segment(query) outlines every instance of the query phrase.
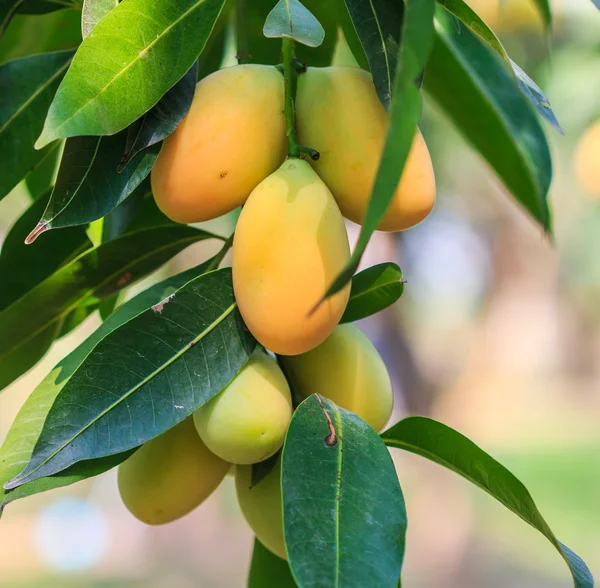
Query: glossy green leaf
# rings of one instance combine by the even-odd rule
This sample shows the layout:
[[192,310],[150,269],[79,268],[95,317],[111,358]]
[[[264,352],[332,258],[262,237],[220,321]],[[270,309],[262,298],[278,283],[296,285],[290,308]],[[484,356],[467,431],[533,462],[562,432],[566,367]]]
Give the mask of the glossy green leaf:
[[424,417],[411,417],[401,421],[381,435],[387,445],[409,451],[435,462],[457,473],[485,491],[549,539],[565,560],[572,573],[576,588],[592,588],[594,584],[593,578],[585,563],[574,552],[558,541],[539,511],[531,496],[523,484],[509,471],[467,438],[443,424]]
[[384,263],[370,267],[355,275],[352,280],[350,297],[345,312],[340,322],[345,323],[360,320],[377,313],[386,308],[398,300],[403,293],[404,287],[401,270],[395,263]]
[[350,281],[358,266],[369,241],[384,215],[392,199],[399,181],[410,150],[421,111],[421,98],[417,82],[427,61],[433,43],[434,31],[433,19],[436,0],[408,0],[403,19],[401,41],[398,57],[396,76],[387,132],[381,160],[357,244],[347,265],[337,277],[327,291],[326,296],[330,296],[340,290]]
[[[103,218],[101,240],[102,243],[106,243],[124,235],[129,230],[146,201],[147,197],[149,201],[151,197],[151,189],[149,177],[147,178],[129,197]],[[169,224],[168,219],[167,222],[157,224]]]
[[180,80],[191,67],[206,44],[224,4],[224,0],[128,0],[121,3],[102,20],[80,46],[49,110],[42,133],[35,146],[42,147],[57,138],[92,135],[110,135],[122,130],[139,118],[160,100],[165,93]]
[[321,45],[325,36],[325,32],[321,24],[311,12],[298,0],[279,0],[275,6],[269,13],[266,19],[263,29],[264,36],[268,38],[289,38],[310,47],[317,47]]
[[[63,142],[57,141],[51,145],[44,157],[25,178],[25,184],[32,199],[35,200],[42,196],[49,196],[55,183],[62,152],[64,146]],[[41,209],[40,215],[44,212]]]
[[0,154],[0,199],[10,192],[47,154],[50,147],[40,151],[34,149],[34,142],[42,127],[44,119],[57,87],[65,73],[73,55],[72,50],[32,56],[9,62],[0,67]]
[[407,521],[403,496],[392,460],[383,442],[374,430],[357,416],[338,407],[327,399],[314,395],[303,402],[294,413],[284,445],[282,463],[282,487],[284,530],[288,560],[298,586],[376,586],[380,588],[396,588],[403,562]]
[[435,43],[427,66],[423,88],[432,96],[467,139],[488,162],[500,177],[517,201],[537,219],[547,231],[551,230],[550,214],[547,201],[547,196],[552,177],[552,164],[550,152],[542,127],[534,113],[514,84],[510,74],[499,59],[473,34],[468,30],[457,31],[452,16],[441,12],[437,16]]
[[198,62],[196,61],[192,67],[175,86],[170,89],[157,104],[127,129],[127,139],[123,156],[116,172],[121,173],[131,160],[140,152],[160,142],[173,132],[187,113],[192,103],[196,86],[198,74]]
[[367,58],[378,95],[385,108],[389,111],[394,87],[395,73],[399,47],[398,45],[402,27],[403,13],[403,3],[384,0],[345,0],[348,11]]
[[82,34],[83,38],[87,37],[98,23],[110,12],[117,7],[119,0],[83,0],[82,17]]
[[26,484],[10,492],[4,490],[3,485],[19,473],[29,460],[48,413],[58,394],[97,344],[114,330],[166,298],[188,282],[216,266],[220,259],[216,258],[198,266],[169,278],[140,293],[122,305],[91,335],[78,347],[62,360],[34,390],[17,415],[0,450],[0,509],[13,500],[70,484],[106,471],[127,457],[129,453],[121,454],[98,460],[80,462],[57,475],[40,479]]
[[[96,305],[101,301],[155,270],[190,244],[214,235],[185,226],[166,226],[136,232],[84,252],[34,287],[0,313],[0,390],[35,364],[48,349],[52,340],[60,330],[62,321],[76,308]],[[30,347],[37,344],[37,354],[32,355]]]
[[514,62],[510,58],[497,36],[468,4],[463,0],[438,0],[439,4],[459,19],[493,49],[495,50],[512,70],[514,77],[519,88],[542,116],[561,133],[563,132],[552,110],[548,99],[536,83]]
[[255,539],[248,581],[248,588],[297,588],[297,585],[292,576],[288,563],[274,554],[262,545],[258,539]]

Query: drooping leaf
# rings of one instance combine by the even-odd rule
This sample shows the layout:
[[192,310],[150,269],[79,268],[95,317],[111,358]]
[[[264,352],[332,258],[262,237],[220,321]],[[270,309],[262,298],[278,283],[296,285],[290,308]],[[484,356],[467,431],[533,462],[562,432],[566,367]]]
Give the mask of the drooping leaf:
[[267,16],[263,29],[264,36],[268,38],[289,38],[310,47],[317,47],[321,45],[325,36],[325,32],[322,26],[313,14],[298,0],[279,0],[275,6]]
[[245,364],[256,344],[243,322],[234,299],[230,267],[203,275],[189,283],[167,298],[114,331],[98,344],[57,396],[49,412],[29,463],[20,475],[4,485],[7,490],[28,482],[60,472],[80,461],[106,457],[132,449],[173,427],[223,389],[238,373]]
[[382,588],[396,588],[400,575],[404,554],[407,521],[404,500],[392,460],[382,441],[375,431],[357,416],[338,407],[327,399],[314,395],[303,402],[294,413],[284,445],[282,463],[282,487],[284,530],[288,560],[298,586],[375,586]]
[[[50,146],[47,153],[44,157],[25,178],[25,184],[32,199],[35,200],[42,196],[49,196],[56,180],[56,178],[64,144],[58,140]],[[44,212],[42,208],[40,215]]]
[[421,111],[421,100],[418,80],[427,61],[433,42],[434,31],[433,20],[435,5],[435,0],[408,0],[404,14],[393,96],[390,110],[389,123],[381,160],[359,238],[350,260],[328,289],[326,296],[331,296],[340,290],[350,281],[358,266],[369,241],[384,215],[393,197],[409,153]]
[[0,66],[0,154],[0,199],[10,192],[47,154],[50,147],[40,151],[34,150],[34,142],[42,127],[46,113],[61,79],[64,75],[73,56],[73,51],[63,51],[28,57],[12,61]]
[[49,110],[42,133],[36,144],[39,149],[57,138],[92,135],[110,135],[122,130],[139,118],[160,100],[165,93],[188,71],[204,47],[223,7],[224,0],[129,0],[121,3],[102,20],[80,46]]
[[387,445],[406,450],[426,458],[454,471],[485,491],[545,536],[561,554],[570,568],[576,588],[592,588],[594,584],[593,578],[585,563],[574,552],[558,541],[539,511],[533,499],[523,484],[509,471],[467,438],[443,424],[424,417],[410,417],[399,422],[381,435]]
[[345,0],[354,28],[360,40],[368,61],[378,95],[385,108],[389,110],[393,93],[399,42],[402,27],[403,11],[403,3],[384,0]]
[[122,305],[91,335],[78,347],[62,360],[31,394],[17,415],[0,450],[0,511],[5,505],[13,500],[70,484],[98,474],[116,465],[130,453],[121,454],[98,460],[80,462],[57,475],[30,482],[10,492],[4,491],[3,484],[18,474],[28,462],[48,413],[57,395],[96,345],[110,333],[133,318],[172,294],[186,283],[216,266],[221,259],[216,258],[169,278],[140,293]]
[[187,113],[192,103],[198,75],[198,61],[196,61],[190,70],[184,75],[182,79],[169,90],[158,103],[137,121],[128,128],[125,149],[117,171],[121,173],[125,167],[138,153],[160,142],[173,132]]
[[542,127],[529,105],[515,86],[510,74],[499,59],[468,29],[457,31],[452,17],[442,10],[437,16],[435,43],[426,70],[423,88],[433,97],[468,140],[490,164],[516,199],[548,231],[552,230],[547,198],[552,176],[552,164],[550,152]]
[[248,588],[297,588],[297,585],[292,576],[288,563],[284,560],[275,555],[261,544],[259,540],[255,539],[248,581]]
[[398,300],[402,294],[404,289],[401,270],[395,263],[384,263],[370,267],[355,275],[352,280],[350,297],[344,314],[340,322],[345,323],[360,320],[377,313],[386,308]]
[[[101,239],[101,243],[106,243],[120,237],[128,231],[145,201],[146,197],[150,197],[151,189],[148,177],[132,194],[108,214],[103,219]],[[168,222],[163,224],[169,224]]]
[[459,19],[493,49],[495,50],[512,70],[514,77],[519,88],[542,116],[562,134],[563,132],[551,108],[550,102],[538,85],[514,62],[510,59],[499,39],[495,34],[479,16],[464,0],[438,0],[439,4]]
[[86,38],[97,24],[110,12],[118,5],[119,0],[83,0],[82,17],[82,34],[83,38]]
[[[101,301],[153,271],[189,245],[199,240],[215,237],[209,233],[188,227],[174,225],[139,231],[84,252],[34,287],[0,313],[0,390],[35,364],[48,349],[53,339],[60,330],[62,321],[77,308],[97,305]],[[36,346],[36,354],[32,354],[32,345]]]

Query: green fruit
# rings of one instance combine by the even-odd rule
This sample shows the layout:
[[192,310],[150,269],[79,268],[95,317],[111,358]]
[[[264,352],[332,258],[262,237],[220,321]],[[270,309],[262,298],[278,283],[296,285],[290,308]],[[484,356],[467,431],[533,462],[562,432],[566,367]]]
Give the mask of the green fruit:
[[358,415],[378,431],[382,430],[391,416],[393,405],[393,393],[389,374],[381,357],[367,336],[354,325],[339,325],[331,336],[315,349],[301,355],[281,358],[290,382],[301,397],[306,398],[314,393],[328,398],[338,405]]
[[125,505],[132,514],[142,522],[153,525],[171,522],[183,516],[201,504],[219,485],[231,466],[212,453],[199,438],[190,417],[168,431],[146,443],[118,467],[118,486],[121,497]]
[[225,389],[194,413],[194,422],[199,435],[210,450],[226,461],[237,464],[250,464],[259,462],[273,455],[283,444],[292,413],[291,394],[285,377],[275,360],[262,351],[256,351],[238,375]]
[[239,504],[246,520],[261,543],[280,558],[287,559],[284,539],[282,498],[280,481],[281,473],[281,458],[278,458],[275,467],[261,480],[255,485],[251,486],[252,466],[236,466],[236,489]]

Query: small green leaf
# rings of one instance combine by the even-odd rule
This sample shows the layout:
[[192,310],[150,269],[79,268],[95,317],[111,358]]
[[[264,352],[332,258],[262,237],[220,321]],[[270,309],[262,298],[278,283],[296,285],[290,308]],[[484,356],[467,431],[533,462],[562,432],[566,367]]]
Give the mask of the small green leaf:
[[395,73],[398,54],[398,46],[402,25],[404,6],[402,2],[390,2],[386,0],[345,0],[348,11],[367,58],[378,95],[387,111],[390,107],[394,85]]
[[100,21],[118,5],[119,0],[83,0],[82,17],[82,34],[83,38],[86,38]]
[[255,538],[251,564],[248,581],[248,588],[297,588],[297,585],[292,576],[288,563],[284,560],[275,555],[261,544],[259,540]]
[[329,400],[313,395],[303,402],[294,413],[284,445],[282,463],[282,491],[285,540],[288,559],[294,577],[299,586],[371,586],[381,588],[396,588],[403,562],[407,521],[403,496],[391,457],[377,433],[356,415],[339,408]]
[[542,516],[531,496],[523,484],[509,471],[467,438],[443,424],[424,417],[412,417],[402,420],[381,435],[387,445],[409,451],[435,462],[457,473],[485,491],[545,536],[550,541],[563,557],[571,570],[576,588],[593,588],[594,582],[592,575],[583,560],[563,544],[559,542]]
[[203,49],[223,8],[224,0],[128,0],[121,3],[96,25],[93,31],[80,46],[49,110],[42,133],[35,145],[39,148],[58,138],[92,135],[111,135],[127,127],[155,105],[170,88],[176,84],[190,68]]
[[310,47],[317,47],[321,45],[325,37],[325,32],[322,26],[313,14],[298,0],[279,0],[275,6],[268,15],[264,24],[263,33],[266,38],[289,38]]
[[48,153],[50,148],[39,151],[35,150],[33,144],[42,127],[46,113],[61,79],[65,74],[73,55],[73,51],[63,51],[18,59],[0,66],[0,154],[0,199],[10,192]]
[[340,322],[345,323],[360,320],[377,313],[386,308],[398,300],[402,294],[404,289],[401,270],[395,263],[384,263],[370,267],[355,275],[352,280],[350,297],[344,314]]

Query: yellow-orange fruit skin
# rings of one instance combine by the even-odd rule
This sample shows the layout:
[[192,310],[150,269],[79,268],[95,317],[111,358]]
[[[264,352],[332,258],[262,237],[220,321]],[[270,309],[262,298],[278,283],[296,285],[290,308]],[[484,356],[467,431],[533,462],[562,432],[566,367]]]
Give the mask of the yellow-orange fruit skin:
[[289,159],[253,191],[241,213],[234,237],[232,266],[235,297],[244,320],[251,332],[262,345],[278,354],[293,355],[306,352],[325,340],[339,322],[347,303],[350,289],[349,285],[325,301],[311,313],[334,279],[348,262],[350,253],[348,238],[340,211],[328,189],[307,162],[299,159]]
[[243,204],[250,193],[261,181],[280,166],[287,154],[287,143],[285,138],[284,95],[283,77],[275,67],[261,65],[239,65],[215,72],[198,83],[190,110],[173,134],[165,139],[151,174],[152,189],[157,205],[168,217],[177,222],[188,223],[210,220],[228,212]]
[[283,508],[280,482],[281,472],[280,457],[272,470],[262,479],[256,485],[252,486],[252,466],[236,466],[236,489],[239,505],[246,520],[256,536],[264,546],[281,558],[287,559],[284,540],[283,519]]
[[[388,122],[388,115],[379,100],[370,74],[360,68],[335,66],[326,68],[308,68],[307,72],[299,76],[296,105],[298,138],[301,144],[317,150],[321,157],[313,163],[314,168],[331,190],[344,216],[359,224],[364,218],[379,165]],[[436,194],[435,178],[429,151],[418,128],[402,176],[390,205],[378,228],[385,231],[399,231],[412,227],[426,218],[434,206]]]
[[327,397],[339,406],[357,414],[377,431],[382,431],[390,418],[393,406],[393,392],[390,377],[382,358],[366,335],[353,324],[339,325],[329,338],[313,350],[301,355],[282,358],[286,372],[295,390],[304,399],[314,393]]
[[118,467],[118,486],[121,497],[128,510],[141,521],[150,525],[157,525],[171,522],[185,515],[202,503],[217,487],[232,466],[211,452],[197,435],[191,416],[173,428],[146,443]]
[[201,438],[210,450],[223,459],[234,464],[252,464],[266,459],[275,453],[283,444],[292,413],[291,395],[286,378],[275,360],[262,351],[255,351],[248,362],[232,382],[222,391],[194,413],[194,423]]
[[600,198],[600,121],[595,123],[585,132],[580,141],[575,154],[575,170],[578,181],[582,187],[589,195]]

